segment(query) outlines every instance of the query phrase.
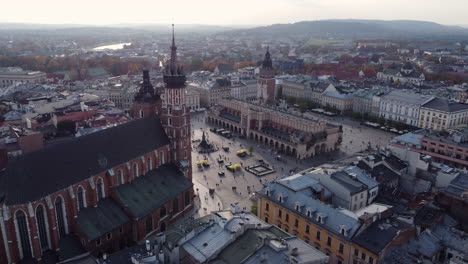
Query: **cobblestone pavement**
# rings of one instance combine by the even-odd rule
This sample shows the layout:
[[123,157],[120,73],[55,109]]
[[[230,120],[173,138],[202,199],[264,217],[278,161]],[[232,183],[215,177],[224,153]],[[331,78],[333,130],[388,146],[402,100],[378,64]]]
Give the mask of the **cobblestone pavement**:
[[[300,161],[287,156],[281,155],[283,162],[275,160],[276,154],[265,146],[256,144],[254,141],[236,138],[232,140],[217,135],[208,130],[214,125],[205,123],[205,114],[201,113],[192,116],[192,141],[201,139],[203,130],[210,143],[217,145],[220,150],[206,155],[206,159],[210,162],[210,167],[200,170],[194,162],[205,159],[204,154],[197,153],[196,147],[198,143],[192,143],[193,182],[198,201],[195,202],[199,207],[196,216],[203,216],[213,211],[221,209],[227,209],[231,203],[238,202],[240,207],[249,210],[254,202],[249,197],[254,192],[262,188],[264,182],[290,175],[292,170],[298,171],[342,158],[365,149],[366,149],[370,141],[372,147],[378,146],[385,146],[395,135],[387,132],[362,126],[357,122],[339,117],[326,119],[332,123],[343,126],[343,142],[340,150],[309,159]],[[262,177],[258,177],[244,170],[233,173],[224,168],[226,163],[239,164],[243,167],[258,164],[259,159],[263,160],[274,168],[276,172]],[[236,151],[243,148],[249,149],[250,145],[254,147],[252,156],[241,158],[236,155]],[[231,151],[227,152],[222,150],[223,145],[229,147]],[[210,188],[215,190],[213,195],[208,194]],[[218,171],[224,171],[225,176],[219,176]],[[224,161],[224,163],[217,163],[220,156]]]

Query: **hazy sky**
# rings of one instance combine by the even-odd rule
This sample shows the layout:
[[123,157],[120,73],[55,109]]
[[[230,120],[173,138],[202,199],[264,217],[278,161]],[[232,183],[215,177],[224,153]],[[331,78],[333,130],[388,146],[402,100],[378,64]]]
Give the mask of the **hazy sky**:
[[101,24],[136,23],[212,24],[224,25],[235,24],[257,24],[290,23],[307,20],[330,19],[382,19],[386,20],[403,19],[432,21],[444,24],[468,24],[468,0],[228,0],[92,0],[65,1],[61,0],[28,0],[24,1],[0,0],[1,11],[0,22],[46,23]]

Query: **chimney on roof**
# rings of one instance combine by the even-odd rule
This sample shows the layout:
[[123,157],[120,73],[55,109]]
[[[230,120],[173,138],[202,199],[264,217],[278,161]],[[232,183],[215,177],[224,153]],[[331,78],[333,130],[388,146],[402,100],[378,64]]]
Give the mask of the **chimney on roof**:
[[325,187],[322,187],[320,191],[320,201],[324,203],[326,203],[327,199],[326,198],[325,191]]

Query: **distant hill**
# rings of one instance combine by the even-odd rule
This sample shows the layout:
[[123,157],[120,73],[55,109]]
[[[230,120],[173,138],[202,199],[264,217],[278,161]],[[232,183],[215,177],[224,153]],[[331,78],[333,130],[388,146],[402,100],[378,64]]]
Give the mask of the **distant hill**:
[[468,39],[468,29],[463,27],[442,25],[437,23],[424,21],[402,20],[385,21],[383,20],[355,20],[351,19],[341,20],[330,20],[306,21],[289,24],[276,24],[248,29],[234,30],[223,34],[239,35],[247,37],[268,39],[280,37],[334,37],[351,39],[356,38],[403,38],[418,39],[422,38],[441,39]]

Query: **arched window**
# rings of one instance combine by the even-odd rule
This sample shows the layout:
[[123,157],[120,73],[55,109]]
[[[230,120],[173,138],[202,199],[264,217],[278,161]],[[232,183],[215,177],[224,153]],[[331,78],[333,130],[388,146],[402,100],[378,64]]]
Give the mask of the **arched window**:
[[60,196],[56,199],[55,203],[55,207],[57,222],[59,234],[59,237],[62,238],[67,234],[66,224],[65,213],[65,209],[63,203],[63,198]]
[[27,258],[32,256],[31,246],[29,234],[28,229],[28,225],[26,216],[24,212],[20,210],[16,212],[16,227],[18,234],[19,239],[20,241],[19,245],[20,253],[22,256],[22,258]]
[[142,118],[144,117],[144,113],[143,109],[140,109],[139,113],[139,117]]
[[165,206],[164,206],[160,208],[160,218],[161,218],[165,217],[167,213],[166,208]]
[[175,213],[179,212],[179,202],[177,198],[173,200],[173,214],[177,214]]
[[164,153],[162,150],[160,153],[160,165],[165,164],[165,158]]
[[97,187],[98,202],[101,198],[102,199],[105,197],[104,186],[102,178],[100,178],[97,180],[96,189]]
[[147,159],[147,170],[149,171],[153,169],[152,166],[152,160],[149,156]]
[[153,218],[151,214],[147,216],[146,221],[146,234],[150,233],[153,229]]
[[43,205],[39,205],[36,210],[36,220],[39,233],[39,238],[42,252],[50,248],[49,243],[49,234],[46,225],[47,220],[46,219],[46,215],[44,212],[44,207]]
[[133,168],[133,175],[135,178],[139,176],[138,173],[139,169],[138,171],[138,164],[136,163],[134,163]]
[[85,195],[83,187],[80,186],[77,191],[78,208],[78,210],[80,210],[84,208],[86,208],[86,204]]
[[118,179],[119,185],[124,184],[124,177],[123,172],[120,168],[118,171]]

